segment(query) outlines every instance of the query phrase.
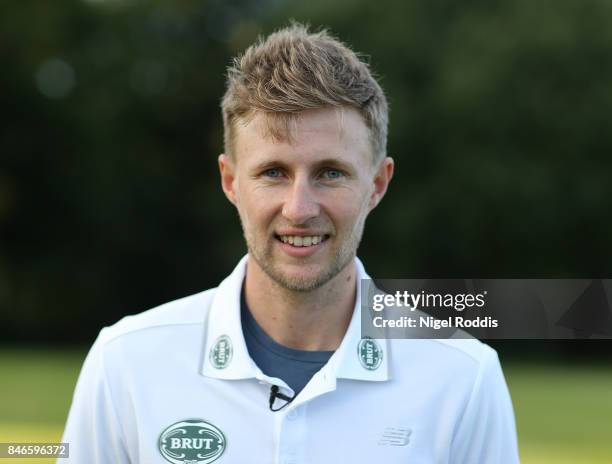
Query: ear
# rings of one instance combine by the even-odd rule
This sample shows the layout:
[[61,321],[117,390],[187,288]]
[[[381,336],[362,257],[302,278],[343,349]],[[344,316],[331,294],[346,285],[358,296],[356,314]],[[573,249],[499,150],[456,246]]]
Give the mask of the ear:
[[218,158],[218,162],[221,179],[221,185],[224,192],[229,201],[236,206],[237,204],[237,197],[235,185],[236,180],[235,173],[235,163],[227,154],[221,154]]
[[371,211],[377,206],[384,196],[394,173],[394,160],[390,157],[385,157],[380,163],[373,180],[374,190],[371,195],[369,203],[369,210]]

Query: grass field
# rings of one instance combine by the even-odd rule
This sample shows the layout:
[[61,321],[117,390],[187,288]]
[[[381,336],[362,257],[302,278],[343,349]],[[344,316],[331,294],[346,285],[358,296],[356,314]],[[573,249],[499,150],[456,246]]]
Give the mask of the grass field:
[[[565,367],[545,365],[505,365],[504,368],[515,406],[522,464],[612,464],[612,367]],[[86,353],[78,351],[37,350],[0,350],[0,442],[50,442],[59,441],[79,369]],[[42,459],[17,459],[17,464],[51,464],[54,460]],[[0,459],[0,464],[11,461],[8,459]]]
[[[56,442],[60,440],[65,420],[80,367],[84,359],[85,353],[81,351],[62,351],[46,349],[44,350],[0,350],[0,442]],[[31,459],[22,458],[14,460],[17,464],[48,464],[56,462],[50,459]],[[0,464],[9,463],[11,459],[0,459]]]
[[612,366],[567,367],[540,365],[509,365],[504,367],[506,377],[514,403],[522,462],[528,464],[612,464]]

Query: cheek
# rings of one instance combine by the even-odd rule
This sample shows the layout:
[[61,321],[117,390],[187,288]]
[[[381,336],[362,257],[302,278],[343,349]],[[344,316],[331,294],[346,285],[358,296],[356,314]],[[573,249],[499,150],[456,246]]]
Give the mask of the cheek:
[[275,213],[275,209],[279,208],[274,204],[278,201],[268,195],[262,195],[262,192],[256,189],[246,192],[242,192],[238,208],[243,224],[247,228],[267,228],[273,218]]
[[367,214],[367,209],[368,197],[358,190],[355,191],[347,190],[336,195],[329,201],[326,209],[329,213],[338,228],[352,228],[358,223],[363,214]]

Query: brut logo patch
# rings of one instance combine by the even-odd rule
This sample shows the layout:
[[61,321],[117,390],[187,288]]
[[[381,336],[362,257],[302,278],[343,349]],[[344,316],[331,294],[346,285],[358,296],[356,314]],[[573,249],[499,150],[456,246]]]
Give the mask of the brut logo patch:
[[377,342],[369,337],[365,337],[359,342],[358,349],[358,353],[361,364],[366,370],[376,370],[381,364],[383,356],[383,352]]
[[217,369],[223,369],[228,366],[231,360],[233,352],[231,340],[227,335],[221,335],[217,340],[211,349],[210,354],[210,361],[213,366]]
[[174,464],[206,464],[211,463],[220,457],[223,453],[226,447],[226,440],[224,435],[218,428],[211,424],[200,419],[190,419],[175,423],[164,430],[161,434],[159,440],[159,450],[162,456],[168,461]]

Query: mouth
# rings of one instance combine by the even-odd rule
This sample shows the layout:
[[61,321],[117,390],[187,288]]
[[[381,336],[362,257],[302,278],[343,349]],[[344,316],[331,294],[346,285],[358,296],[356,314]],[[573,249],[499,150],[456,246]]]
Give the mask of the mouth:
[[279,241],[287,245],[289,245],[295,248],[303,248],[314,247],[325,242],[329,238],[329,234],[319,235],[300,236],[296,235],[281,235],[275,234],[275,238]]

